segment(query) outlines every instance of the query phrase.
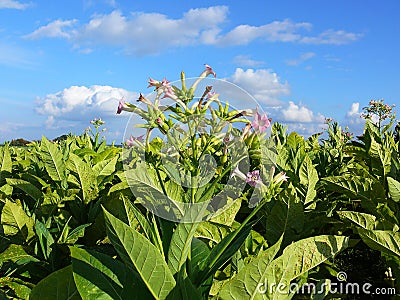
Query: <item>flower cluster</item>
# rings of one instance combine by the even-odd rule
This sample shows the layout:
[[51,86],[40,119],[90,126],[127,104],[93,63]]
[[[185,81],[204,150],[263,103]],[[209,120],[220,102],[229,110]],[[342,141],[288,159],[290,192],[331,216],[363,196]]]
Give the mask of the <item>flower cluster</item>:
[[363,107],[364,113],[361,114],[361,117],[368,120],[372,120],[375,124],[377,124],[380,129],[382,122],[388,119],[392,122],[395,118],[395,114],[394,110],[395,104],[391,105],[385,104],[383,99],[379,100],[372,100],[369,102],[369,106]]

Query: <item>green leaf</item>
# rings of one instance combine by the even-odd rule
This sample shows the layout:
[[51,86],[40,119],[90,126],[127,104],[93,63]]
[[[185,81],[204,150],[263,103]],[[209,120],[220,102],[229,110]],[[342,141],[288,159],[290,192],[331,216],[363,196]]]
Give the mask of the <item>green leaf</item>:
[[10,261],[15,263],[16,262],[22,260],[25,262],[30,262],[30,261],[34,262],[38,262],[39,260],[32,256],[28,254],[27,254],[22,245],[12,244],[10,244],[6,250],[1,253],[0,254],[0,266],[2,262]]
[[300,176],[300,184],[306,185],[307,189],[306,196],[304,201],[304,205],[306,205],[310,202],[313,201],[317,194],[316,191],[315,187],[319,179],[317,171],[312,162],[309,156],[307,155],[303,161],[303,162],[300,167],[299,178]]
[[5,146],[1,147],[0,148],[0,186],[4,184],[5,180],[5,178],[9,176],[11,174],[12,170],[12,161],[8,145]]
[[119,156],[115,156],[112,158],[103,160],[99,162],[93,166],[93,170],[96,177],[104,178],[105,177],[113,174],[115,171],[116,164],[118,160]]
[[57,144],[49,142],[44,136],[42,138],[40,149],[40,155],[44,164],[46,170],[51,179],[55,181],[60,182],[66,179],[65,170],[66,172],[65,163],[63,160],[63,155]]
[[114,247],[125,263],[133,266],[140,276],[150,293],[157,299],[165,299],[174,287],[176,283],[174,278],[158,249],[142,235],[109,213],[104,209],[108,236]]
[[33,228],[34,226],[34,222],[33,218],[28,216],[23,209],[20,202],[13,202],[7,199],[3,208],[1,212],[1,223],[3,231],[5,235],[10,235],[14,236],[22,241],[27,241],[34,236],[34,232]]
[[183,188],[171,182],[163,184],[167,194],[164,193],[161,183],[157,176],[156,172],[144,163],[142,163],[137,165],[134,170],[126,170],[125,175],[130,188],[134,191],[135,196],[145,203],[143,204],[152,211],[157,211],[162,214],[169,215],[173,218],[175,217],[179,219],[183,217],[184,213],[178,202],[182,202],[182,200],[184,193]]
[[369,230],[362,228],[358,228],[358,232],[363,241],[371,248],[377,250],[387,253],[391,255],[395,255],[400,258],[400,232],[396,232],[380,230]]
[[86,204],[95,199],[98,195],[98,188],[96,176],[93,170],[88,163],[84,162],[80,157],[72,153],[71,152],[69,159],[69,163],[68,165],[71,170],[77,174],[79,178],[79,182],[82,190],[83,200],[85,204]]
[[236,276],[226,282],[220,290],[219,295],[221,299],[240,299],[240,297],[244,297],[241,299],[253,299],[257,294],[257,287],[261,281],[261,279],[266,277],[267,268],[271,261],[274,259],[280,248],[283,240],[283,234],[280,238],[275,244],[259,254],[260,255],[254,258],[242,269],[238,272]]
[[[7,287],[13,291],[18,298],[16,299],[26,299],[28,298],[32,288],[33,288],[33,284],[24,281],[18,278],[12,277],[4,277],[0,278],[0,293],[2,287]],[[0,298],[3,299],[8,299],[6,298]],[[2,296],[1,293],[0,296]],[[11,298],[14,299],[16,298]]]
[[186,263],[187,258],[191,245],[193,237],[199,224],[199,221],[203,218],[207,203],[203,203],[203,205],[200,204],[191,206],[189,210],[179,224],[174,232],[172,237],[168,254],[168,265],[173,275],[180,271],[181,267]]
[[351,211],[339,211],[337,212],[340,217],[345,218],[349,220],[356,225],[360,226],[366,229],[372,230],[376,228],[375,227],[376,217],[372,215],[364,213]]
[[[221,292],[225,297],[220,298],[225,299],[291,299],[289,291],[290,283],[301,276],[335,255],[347,247],[348,241],[348,237],[322,235],[301,240],[293,243],[285,248],[281,256],[271,261],[271,257],[277,249],[275,249],[270,253],[266,250],[269,255],[258,257],[240,271],[237,276],[229,281]],[[273,283],[275,287],[281,286],[279,289],[275,288],[272,293],[269,285],[265,287],[265,283]]]
[[54,244],[54,240],[50,232],[43,223],[37,220],[36,221],[35,227],[37,236],[43,253],[46,259],[49,257],[52,251],[52,245]]
[[107,255],[94,251],[85,250],[75,247],[70,247],[74,279],[79,293],[84,300],[99,299],[152,299],[151,295],[147,290],[137,273],[120,262]]
[[389,190],[389,193],[392,199],[397,202],[400,202],[400,182],[390,177],[387,177],[388,186]]
[[250,233],[253,226],[255,222],[251,222],[239,228],[229,234],[219,243],[214,247],[212,249],[206,260],[205,260],[201,266],[201,270],[196,276],[194,282],[198,287],[206,280],[211,276],[213,276],[217,270],[231,258],[241,246],[244,242]]
[[42,192],[35,186],[31,183],[27,181],[21,179],[11,178],[7,178],[6,180],[7,184],[8,184],[17,188],[21,190],[31,197],[33,199],[37,201],[39,201],[43,196]]
[[72,264],[66,267],[52,273],[39,282],[32,290],[31,294],[29,296],[29,300],[52,300],[56,299],[75,300],[81,299],[75,284],[72,271]]

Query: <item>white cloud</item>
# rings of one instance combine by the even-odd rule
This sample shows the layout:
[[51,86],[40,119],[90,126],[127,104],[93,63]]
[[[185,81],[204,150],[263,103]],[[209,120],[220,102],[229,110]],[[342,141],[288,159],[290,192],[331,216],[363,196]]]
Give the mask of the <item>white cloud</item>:
[[18,1],[12,0],[0,0],[0,9],[6,8],[7,9],[17,9],[22,10],[27,8],[27,7],[31,5],[27,3],[22,3]]
[[305,52],[307,53],[303,53],[296,59],[286,60],[286,64],[290,66],[296,66],[301,64],[307,60],[308,60],[315,56],[315,53],[313,52]]
[[364,122],[364,121],[361,117],[360,107],[360,103],[358,102],[353,102],[351,106],[349,111],[347,111],[345,118],[348,123],[349,121],[349,124],[354,125],[363,124]]
[[234,63],[240,66],[245,67],[255,67],[260,66],[265,64],[263,63],[265,62],[252,59],[249,55],[236,55],[234,59]]
[[184,13],[182,17],[174,19],[160,13],[152,13],[134,12],[128,15],[123,15],[121,11],[115,10],[108,14],[96,14],[86,24],[78,25],[76,20],[57,20],[39,28],[26,36],[31,38],[54,37],[62,37],[67,39],[77,48],[90,48],[100,45],[112,46],[122,48],[126,54],[143,55],[158,54],[171,47],[180,47],[192,45],[211,45],[223,47],[239,45],[246,45],[256,40],[271,42],[295,42],[313,44],[334,44],[338,45],[352,42],[360,38],[360,34],[343,31],[328,30],[317,36],[304,36],[303,32],[312,30],[312,24],[305,22],[294,22],[290,20],[275,21],[258,26],[254,26],[247,24],[242,24],[232,28],[226,28],[228,12],[228,6],[213,6],[206,8],[197,8],[191,9]]
[[47,38],[58,38],[56,37],[65,38],[69,38],[70,34],[65,28],[71,27],[78,21],[76,20],[65,20],[67,21],[60,20],[56,20],[44,26],[39,27],[39,28],[30,34],[24,36],[25,38],[32,39]]
[[255,40],[260,38],[272,42],[277,42],[275,41],[286,42],[292,42],[300,39],[301,37],[297,30],[304,29],[311,29],[311,23],[294,23],[288,19],[283,21],[276,21],[260,26],[240,25],[236,27],[224,35],[219,36],[216,40],[217,44],[221,46],[240,45],[246,45]]
[[119,100],[123,97],[127,101],[134,101],[138,96],[136,93],[128,91],[124,89],[107,86],[94,85],[89,87],[81,86],[72,86],[54,94],[49,94],[42,98],[37,98],[37,104],[36,111],[40,114],[49,116],[46,122],[46,125],[51,127],[58,121],[88,121],[87,118],[103,116],[108,116],[115,115]]
[[353,42],[357,40],[363,36],[362,34],[353,33],[342,30],[334,31],[336,30],[328,30],[323,32],[318,36],[316,37],[305,37],[301,39],[302,44],[303,43],[310,44],[325,44],[340,45],[347,44]]
[[291,101],[289,101],[289,103],[288,107],[282,109],[281,112],[283,120],[284,121],[288,122],[311,123],[323,123],[325,119],[319,112],[316,117],[312,110],[302,105],[298,105]]
[[282,104],[279,99],[280,96],[290,95],[290,85],[286,82],[282,83],[280,79],[276,73],[268,69],[250,69],[244,70],[241,68],[237,68],[234,74],[226,80],[230,81],[246,91],[251,95],[258,101],[263,104],[267,106],[274,106]]

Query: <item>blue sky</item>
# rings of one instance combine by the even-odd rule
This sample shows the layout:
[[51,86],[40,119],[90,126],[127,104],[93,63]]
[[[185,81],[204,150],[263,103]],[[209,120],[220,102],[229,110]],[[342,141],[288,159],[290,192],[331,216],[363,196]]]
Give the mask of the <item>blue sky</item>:
[[199,75],[206,63],[212,66],[218,77],[233,83],[250,93],[274,120],[288,125],[290,129],[307,135],[322,130],[325,117],[331,117],[358,133],[362,125],[359,114],[371,99],[383,99],[390,104],[400,104],[399,75],[400,31],[399,20],[400,2],[395,0],[377,1],[368,0],[334,1],[309,0],[305,1],[279,1],[259,0],[237,1],[138,1],[86,0],[80,1],[0,0],[0,142],[17,138],[40,139],[42,135],[53,138],[65,133],[82,133],[92,118],[100,117],[107,122],[107,140],[121,143],[128,117],[114,114],[120,97],[133,102],[139,92],[148,93],[147,78],[176,80],[183,69],[189,78]]

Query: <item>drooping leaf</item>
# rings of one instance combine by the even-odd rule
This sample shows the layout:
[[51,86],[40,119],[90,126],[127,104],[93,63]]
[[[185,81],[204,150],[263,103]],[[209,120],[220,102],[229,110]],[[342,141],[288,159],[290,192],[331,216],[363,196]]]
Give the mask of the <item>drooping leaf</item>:
[[[244,267],[240,272],[240,276],[231,279],[232,283],[228,282],[221,292],[225,296],[221,299],[290,299],[290,283],[301,276],[346,248],[348,244],[348,238],[341,236],[334,236],[322,235],[300,240],[286,247],[283,252],[282,255],[271,261],[271,255],[261,256],[254,259],[253,262]],[[269,289],[271,283],[282,288],[276,289]]]
[[366,244],[373,249],[381,251],[387,253],[391,255],[395,255],[400,258],[400,232],[396,232],[383,230],[369,230],[362,228],[358,228],[358,232],[360,236],[365,243]]
[[281,235],[280,239],[278,239],[277,243],[267,249],[251,260],[243,269],[238,272],[238,274],[224,284],[220,291],[219,296],[222,299],[240,299],[240,297],[244,297],[241,299],[253,299],[258,292],[257,288],[259,285],[262,279],[266,277],[267,268],[270,263],[275,257],[279,250],[283,239],[283,235]]
[[5,235],[10,235],[14,236],[21,241],[27,241],[34,236],[34,229],[33,231],[34,223],[34,219],[26,214],[22,207],[19,201],[17,202],[13,202],[7,199],[3,208],[1,212],[1,224]]
[[78,175],[80,186],[82,190],[83,200],[85,204],[86,204],[93,200],[97,197],[98,193],[98,189],[97,180],[94,172],[92,168],[78,156],[72,153],[71,152],[69,159],[69,163],[68,165],[70,169]]
[[21,190],[31,197],[33,200],[38,201],[43,197],[42,193],[36,186],[29,182],[21,179],[11,178],[7,178],[6,181],[8,184]]
[[151,295],[147,290],[137,273],[120,262],[107,255],[94,251],[86,250],[75,247],[70,247],[72,262],[74,280],[80,295],[84,300],[99,299],[151,299]]
[[123,222],[116,218],[105,210],[103,210],[106,218],[107,234],[114,247],[125,263],[132,266],[139,274],[142,280],[152,295],[157,299],[165,299],[174,287],[176,284],[175,280],[159,250],[149,241],[142,235]]
[[318,181],[319,180],[317,171],[312,162],[309,156],[307,155],[303,161],[303,162],[300,167],[299,175],[300,179],[300,184],[301,184],[306,186],[306,196],[305,198],[304,203],[306,206],[309,202],[313,201],[316,196],[316,191],[315,187]]
[[389,190],[389,193],[392,199],[397,202],[400,202],[400,182],[390,177],[387,177],[388,186]]
[[[20,299],[26,299],[28,298],[32,288],[33,288],[33,284],[30,283],[18,278],[14,277],[0,277],[0,292],[2,287],[3,288],[7,287],[12,290],[14,295]],[[0,300],[1,299],[11,299],[6,297],[2,298],[1,296],[2,296],[0,293]]]
[[0,186],[2,186],[5,182],[5,178],[9,176],[11,174],[12,170],[12,161],[8,146],[7,145],[5,146],[0,147]]
[[66,180],[66,176],[65,169],[66,171],[65,163],[63,159],[63,155],[61,151],[56,144],[49,141],[44,137],[42,137],[40,148],[40,155],[44,164],[46,170],[51,179],[55,181],[59,182]]
[[73,300],[77,300],[82,299],[79,294],[74,281],[72,269],[72,265],[70,265],[52,273],[39,282],[32,290],[29,296],[29,300],[51,300],[58,299]]
[[375,229],[375,227],[376,217],[372,215],[364,213],[351,211],[337,211],[338,215],[349,220],[356,225],[360,226],[363,228],[371,230]]

